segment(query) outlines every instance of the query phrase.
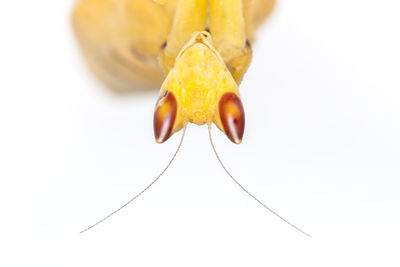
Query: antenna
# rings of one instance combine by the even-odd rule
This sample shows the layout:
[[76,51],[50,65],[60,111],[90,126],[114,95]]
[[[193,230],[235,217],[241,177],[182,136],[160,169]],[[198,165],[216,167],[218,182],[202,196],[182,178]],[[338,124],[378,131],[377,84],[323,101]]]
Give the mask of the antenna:
[[212,148],[220,164],[228,176],[232,179],[235,184],[239,186],[242,190],[266,209],[270,212],[289,225],[306,236],[311,238],[311,235],[301,229],[284,218],[261,201],[252,194],[242,185],[235,179],[227,169],[223,163],[217,152],[214,144],[212,139],[211,130],[211,126],[209,126],[209,137]]
[[80,234],[84,233],[98,225],[108,219],[115,214],[130,204],[139,197],[158,181],[170,166],[175,159],[182,145],[184,138],[186,130],[186,126],[183,130],[182,136],[177,148],[174,154],[171,159],[166,166],[158,176],[147,186],[141,191],[133,197],[127,202],[111,213],[95,223],[81,231]]

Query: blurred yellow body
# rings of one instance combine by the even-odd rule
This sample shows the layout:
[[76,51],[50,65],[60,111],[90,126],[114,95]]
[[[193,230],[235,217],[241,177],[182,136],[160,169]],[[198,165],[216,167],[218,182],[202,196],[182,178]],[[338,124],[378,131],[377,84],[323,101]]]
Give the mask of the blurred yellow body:
[[[212,37],[216,49],[221,55],[236,80],[240,81],[249,64],[252,50],[245,47],[246,38],[252,43],[254,36],[254,31],[270,13],[274,6],[275,0],[220,0],[214,1],[202,0],[79,0],[74,10],[72,18],[74,29],[86,60],[94,73],[99,78],[111,89],[118,91],[132,91],[150,88],[154,89],[160,86],[170,68],[172,68],[176,57],[192,36],[193,32],[212,28]],[[160,47],[169,39],[165,52],[160,53]],[[218,14],[207,18],[207,14],[213,12]],[[223,5],[223,9],[218,9],[218,5]],[[186,2],[179,5],[179,1]]]

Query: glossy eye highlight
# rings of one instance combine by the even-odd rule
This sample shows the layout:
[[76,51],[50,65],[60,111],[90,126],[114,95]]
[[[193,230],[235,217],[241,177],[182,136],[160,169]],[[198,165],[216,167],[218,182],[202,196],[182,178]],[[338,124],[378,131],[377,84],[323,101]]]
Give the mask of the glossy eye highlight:
[[166,141],[171,135],[174,124],[176,118],[177,110],[177,102],[172,92],[166,91],[164,95],[160,98],[156,106],[154,114],[154,130],[155,138],[157,143],[162,143]]
[[220,117],[225,133],[229,139],[233,142],[237,144],[241,143],[244,132],[245,122],[245,116],[243,107],[242,103],[240,99],[236,94],[232,93],[225,93],[221,98],[219,104],[219,111]]

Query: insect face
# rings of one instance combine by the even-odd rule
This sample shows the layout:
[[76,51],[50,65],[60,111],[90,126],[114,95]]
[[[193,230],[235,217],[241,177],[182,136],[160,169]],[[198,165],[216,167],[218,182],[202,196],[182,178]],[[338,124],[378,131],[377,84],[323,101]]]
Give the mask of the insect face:
[[174,133],[180,130],[190,122],[199,125],[209,124],[213,123],[226,134],[231,141],[235,143],[240,143],[244,132],[244,114],[239,95],[238,87],[232,75],[229,71],[220,55],[213,46],[210,35],[206,32],[197,32],[177,56],[174,66],[170,71],[166,79],[161,88],[161,96],[166,95],[159,100],[156,107],[154,121],[154,126],[156,141],[161,143],[165,141]]

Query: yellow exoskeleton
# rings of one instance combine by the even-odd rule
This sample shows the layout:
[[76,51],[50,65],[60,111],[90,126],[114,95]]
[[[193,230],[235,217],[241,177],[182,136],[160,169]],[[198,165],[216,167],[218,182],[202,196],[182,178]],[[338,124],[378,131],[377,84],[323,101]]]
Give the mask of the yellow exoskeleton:
[[[154,130],[156,141],[161,143],[165,141],[174,133],[185,128],[189,122],[201,125],[214,123],[234,143],[241,143],[244,131],[245,118],[238,87],[250,63],[252,55],[251,45],[256,30],[272,11],[276,0],[79,0],[73,13],[73,25],[84,55],[93,72],[110,88],[117,91],[126,91],[160,87],[160,97],[155,108],[154,119]],[[227,173],[242,189],[262,205],[279,217],[283,219],[251,194],[232,177],[216,154]],[[161,175],[147,187],[124,206],[136,199],[158,179]],[[108,218],[120,208],[96,224]],[[298,230],[303,231],[285,220]]]

